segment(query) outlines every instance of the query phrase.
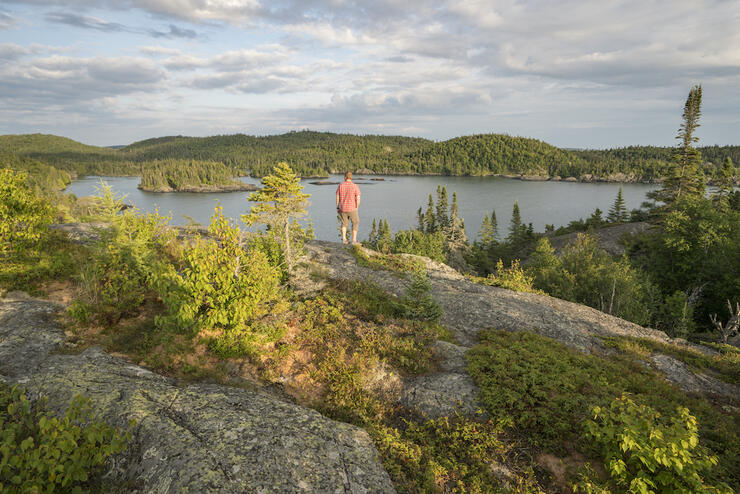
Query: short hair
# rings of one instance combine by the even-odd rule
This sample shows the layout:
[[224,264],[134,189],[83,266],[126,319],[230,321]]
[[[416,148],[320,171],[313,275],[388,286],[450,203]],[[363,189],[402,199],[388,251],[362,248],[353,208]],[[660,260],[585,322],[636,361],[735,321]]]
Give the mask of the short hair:
[[345,180],[349,180],[352,179],[352,173],[351,171],[347,171],[346,173],[345,171],[344,178]]

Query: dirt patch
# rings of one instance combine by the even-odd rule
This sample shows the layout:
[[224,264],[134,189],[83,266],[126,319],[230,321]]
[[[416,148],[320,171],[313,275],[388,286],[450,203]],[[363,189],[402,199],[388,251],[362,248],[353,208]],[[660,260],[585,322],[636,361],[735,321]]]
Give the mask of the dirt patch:
[[584,468],[586,464],[590,464],[598,476],[600,480],[604,481],[609,477],[603,466],[599,461],[587,458],[582,454],[575,450],[571,450],[569,455],[562,458],[550,453],[543,453],[536,457],[537,464],[546,470],[551,474],[551,480],[553,485],[561,492],[569,494],[574,493],[572,486],[576,479],[576,475]]
[[68,307],[77,296],[75,285],[69,280],[63,280],[61,281],[54,281],[43,284],[40,290],[48,300],[62,305]]

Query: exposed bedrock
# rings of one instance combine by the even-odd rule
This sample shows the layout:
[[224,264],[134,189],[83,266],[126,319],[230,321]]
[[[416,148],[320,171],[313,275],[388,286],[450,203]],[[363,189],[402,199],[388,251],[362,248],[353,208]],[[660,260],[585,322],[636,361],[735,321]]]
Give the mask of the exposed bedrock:
[[0,301],[0,379],[9,384],[21,383],[32,396],[46,395],[48,409],[61,413],[76,394],[81,394],[90,399],[99,416],[111,425],[127,428],[130,420],[135,421],[128,450],[111,461],[105,479],[110,491],[159,493],[178,492],[245,492],[268,493],[312,492],[321,493],[389,493],[395,492],[369,437],[362,429],[325,418],[315,411],[252,391],[218,385],[197,384],[182,387],[169,379],[110,355],[98,348],[90,348],[77,355],[54,354],[64,341],[64,333],[52,317],[58,309],[53,303],[12,295]]

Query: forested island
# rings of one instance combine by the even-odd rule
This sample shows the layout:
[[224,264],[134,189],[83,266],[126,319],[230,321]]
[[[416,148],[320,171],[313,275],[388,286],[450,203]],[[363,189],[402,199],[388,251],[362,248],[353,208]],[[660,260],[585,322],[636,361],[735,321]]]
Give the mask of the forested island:
[[204,161],[173,159],[155,160],[142,166],[139,188],[145,191],[154,192],[214,192],[251,191],[258,190],[256,186],[233,179],[232,171],[222,163]]

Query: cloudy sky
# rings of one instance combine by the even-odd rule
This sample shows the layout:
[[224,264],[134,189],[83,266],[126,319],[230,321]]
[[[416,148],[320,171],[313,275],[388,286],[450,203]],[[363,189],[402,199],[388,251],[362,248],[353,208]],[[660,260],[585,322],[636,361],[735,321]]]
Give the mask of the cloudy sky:
[[634,144],[673,145],[686,95],[692,84],[701,83],[704,88],[702,127],[698,131],[702,144],[740,144],[740,0],[373,0],[0,0],[0,134],[41,132],[62,135],[90,144],[114,145],[162,135],[271,134],[303,129],[369,134],[401,134],[441,140],[465,134],[497,132],[538,138],[562,147],[613,147]]

